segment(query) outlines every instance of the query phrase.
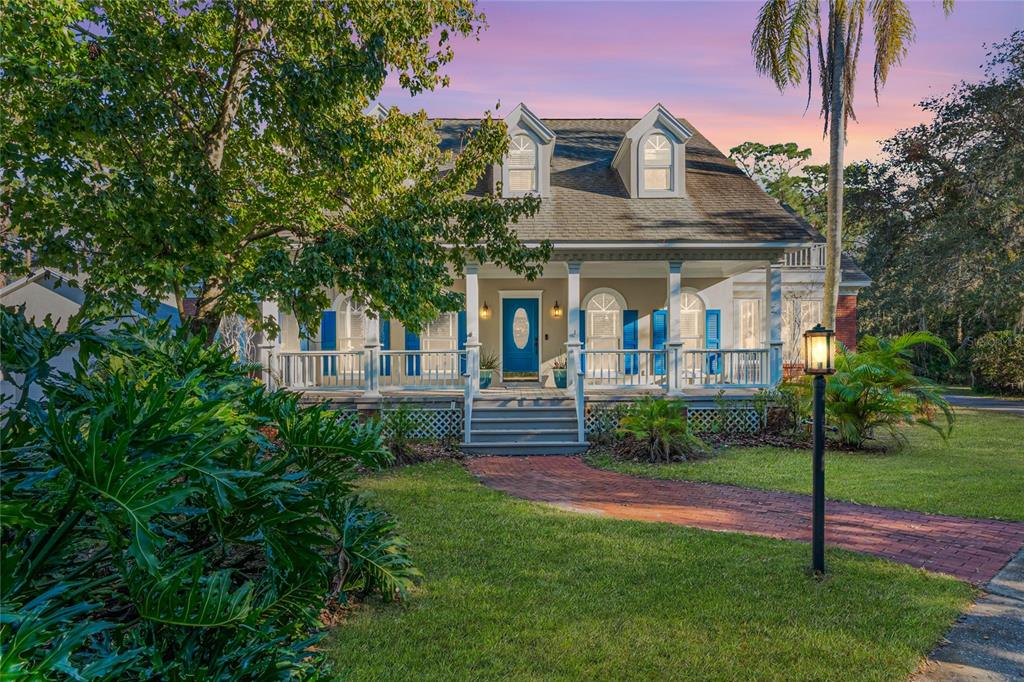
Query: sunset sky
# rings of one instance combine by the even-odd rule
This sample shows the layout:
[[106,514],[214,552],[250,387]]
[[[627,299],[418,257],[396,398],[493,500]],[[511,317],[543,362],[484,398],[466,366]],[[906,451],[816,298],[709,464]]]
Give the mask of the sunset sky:
[[[746,140],[774,142],[794,141],[814,149],[814,162],[827,161],[827,150],[815,101],[805,114],[806,90],[779,93],[772,83],[755,72],[748,42],[760,2],[732,1],[704,2],[521,2],[482,0],[479,4],[489,22],[479,41],[458,41],[455,60],[447,69],[451,87],[411,98],[391,83],[381,96],[382,103],[408,109],[424,108],[432,117],[476,117],[500,103],[501,116],[522,100],[540,117],[639,117],[660,101],[677,115],[688,119],[723,151]],[[911,2],[918,35],[904,64],[893,73],[876,106],[872,90],[873,43],[866,36],[860,60],[856,106],[859,122],[850,125],[847,160],[877,157],[881,140],[926,118],[915,104],[925,97],[944,93],[956,81],[980,79],[986,44],[999,41],[1024,24],[1024,0],[981,1],[958,0],[953,14],[946,19],[938,1]]]

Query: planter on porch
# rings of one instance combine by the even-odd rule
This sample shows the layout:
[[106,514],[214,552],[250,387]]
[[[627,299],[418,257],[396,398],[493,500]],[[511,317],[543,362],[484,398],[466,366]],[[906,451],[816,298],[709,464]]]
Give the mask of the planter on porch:
[[567,370],[564,368],[556,368],[552,370],[552,374],[556,388],[563,389],[567,388]]
[[480,369],[480,388],[483,389],[489,388],[492,382],[493,370],[489,369]]

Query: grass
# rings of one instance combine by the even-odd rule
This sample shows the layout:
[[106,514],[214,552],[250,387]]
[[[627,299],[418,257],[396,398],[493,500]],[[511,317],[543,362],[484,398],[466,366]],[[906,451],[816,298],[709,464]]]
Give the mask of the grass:
[[[953,434],[948,444],[930,429],[914,425],[905,431],[909,441],[905,448],[885,453],[826,452],[826,491],[829,498],[868,504],[960,516],[1024,520],[1024,420],[1018,416],[959,410]],[[778,448],[736,448],[723,451],[707,461],[658,465],[617,461],[605,452],[587,456],[591,465],[633,475],[664,479],[680,479],[735,484],[741,486],[806,493],[811,493],[811,452]]]
[[904,680],[966,605],[974,592],[966,583],[882,560],[837,550],[828,554],[832,576],[821,583],[806,575],[807,545],[742,535],[715,533],[662,524],[622,521],[561,511],[509,497],[483,487],[455,463],[434,463],[395,471],[364,483],[398,518],[425,578],[406,604],[363,607],[333,633],[326,643],[338,674],[348,680],[613,679],[813,679]]
[[958,396],[991,398],[1003,400],[1018,401],[1024,401],[1024,396],[998,394],[986,391],[978,391],[968,386],[956,386],[948,385],[942,387],[942,392],[946,394]]

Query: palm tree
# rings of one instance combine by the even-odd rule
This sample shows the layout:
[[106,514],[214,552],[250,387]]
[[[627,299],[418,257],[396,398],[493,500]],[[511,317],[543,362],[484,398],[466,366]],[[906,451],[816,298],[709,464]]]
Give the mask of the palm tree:
[[[751,42],[757,71],[771,78],[781,90],[807,81],[809,107],[812,95],[814,64],[816,58],[825,133],[829,134],[830,148],[826,235],[827,239],[823,323],[833,329],[839,285],[842,238],[844,152],[847,119],[854,119],[853,94],[857,64],[868,12],[873,24],[875,43],[874,89],[877,102],[879,90],[886,82],[891,68],[901,63],[914,37],[914,25],[906,0],[826,0],[805,0],[766,0],[761,8]],[[941,0],[947,15],[953,10],[954,0]],[[821,14],[827,9],[828,26],[823,32]]]

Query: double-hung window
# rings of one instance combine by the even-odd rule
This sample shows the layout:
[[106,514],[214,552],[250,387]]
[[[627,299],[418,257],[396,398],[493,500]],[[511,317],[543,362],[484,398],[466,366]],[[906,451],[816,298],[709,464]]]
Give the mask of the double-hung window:
[[673,160],[672,147],[671,143],[666,136],[660,133],[653,133],[645,139],[643,150],[643,177],[644,189],[658,191],[672,191]]
[[520,134],[514,136],[510,143],[508,159],[508,191],[515,193],[537,192],[538,168],[537,144],[527,135]]

